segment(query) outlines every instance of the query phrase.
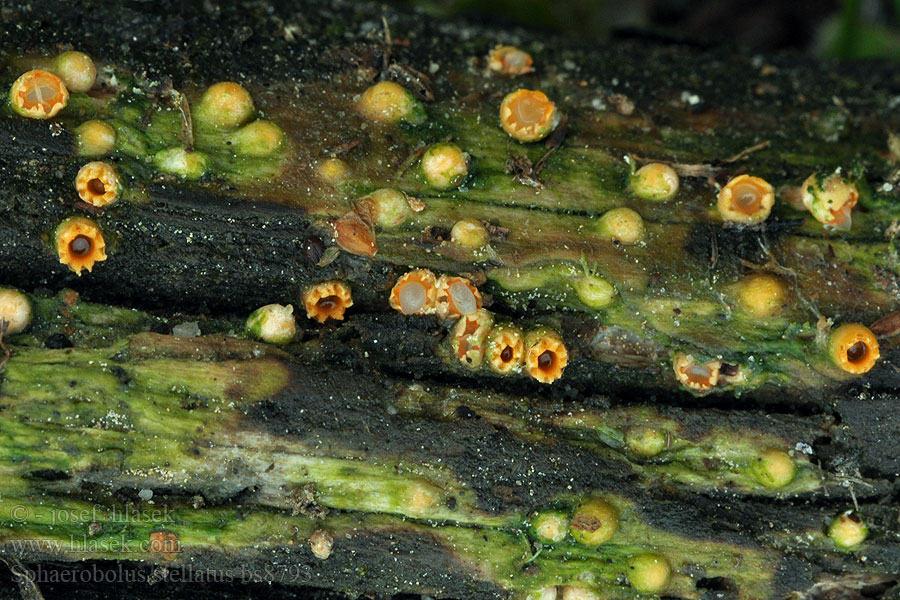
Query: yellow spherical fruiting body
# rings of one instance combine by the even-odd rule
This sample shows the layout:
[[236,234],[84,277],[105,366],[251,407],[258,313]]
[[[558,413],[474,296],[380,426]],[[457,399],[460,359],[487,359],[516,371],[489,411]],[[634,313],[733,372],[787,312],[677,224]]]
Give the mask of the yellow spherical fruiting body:
[[483,223],[477,219],[463,219],[456,222],[452,228],[450,239],[451,243],[458,245],[465,248],[470,248],[474,249],[483,247],[489,242],[489,235],[487,230]]
[[637,212],[629,208],[622,207],[608,210],[599,219],[597,230],[600,236],[606,239],[614,240],[626,245],[637,243],[644,237],[644,229],[643,220]]
[[192,109],[193,121],[200,127],[207,127],[230,129],[239,127],[250,119],[256,110],[250,93],[242,86],[233,82],[219,82],[209,87],[202,96],[197,106]]
[[789,484],[795,477],[797,468],[794,460],[787,452],[777,449],[765,449],[750,463],[750,473],[759,483],[768,488],[775,489],[781,488]]
[[587,306],[592,309],[599,310],[607,307],[613,303],[617,294],[616,288],[605,278],[594,275],[585,275],[577,279],[574,283],[574,287],[579,299]]
[[880,351],[877,339],[871,330],[860,324],[849,323],[842,325],[831,332],[828,339],[828,353],[832,361],[843,370],[853,374],[864,374],[873,368],[880,357]]
[[390,188],[383,188],[374,191],[356,201],[355,205],[358,213],[366,215],[377,226],[383,229],[391,229],[397,227],[407,221],[413,214],[406,194],[398,190]]
[[199,179],[208,172],[208,159],[204,153],[196,150],[190,151],[182,147],[173,147],[157,152],[153,157],[153,163],[159,170],[191,180]]
[[653,457],[661,453],[666,447],[668,437],[664,431],[646,426],[635,426],[628,429],[625,434],[625,443],[627,448],[632,452],[640,456],[648,458]]
[[337,184],[345,180],[351,175],[352,171],[350,167],[344,160],[337,158],[324,159],[316,165],[316,176],[323,182],[333,185]]
[[569,528],[571,534],[576,541],[587,546],[597,546],[610,540],[617,531],[619,520],[618,511],[608,502],[602,499],[592,499],[583,503],[574,511]]
[[63,80],[69,91],[77,93],[83,93],[89,91],[95,83],[97,75],[97,69],[92,59],[84,53],[76,51],[68,51],[57,56],[54,61],[53,71]]
[[102,156],[108,154],[114,150],[117,138],[116,132],[114,128],[105,122],[98,120],[89,120],[75,128],[77,151],[80,156]]
[[240,128],[230,136],[231,148],[235,154],[254,157],[262,157],[272,155],[281,149],[284,145],[285,135],[282,129],[273,122],[265,120],[256,120]]
[[458,187],[462,184],[468,174],[470,157],[454,144],[448,143],[439,143],[431,146],[425,151],[420,162],[420,170],[423,177],[430,186],[440,190],[446,190]]
[[69,98],[69,92],[61,78],[46,70],[37,69],[26,72],[17,79],[10,88],[9,99],[12,110],[23,117],[38,119],[48,119],[54,117],[67,105]]
[[531,142],[538,141],[546,137],[559,123],[560,118],[555,105],[543,92],[534,90],[520,89],[509,94],[502,100],[500,108],[500,122],[503,129],[512,137],[522,142]]
[[669,584],[672,570],[669,562],[664,556],[653,553],[646,553],[635,556],[628,560],[628,566],[627,575],[630,583],[637,591],[647,594],[660,594],[665,591]]
[[836,547],[843,550],[851,550],[857,548],[865,541],[868,536],[868,527],[864,520],[854,511],[848,510],[837,517],[830,523],[827,532]]
[[664,201],[673,198],[680,189],[680,180],[678,174],[671,166],[660,163],[649,163],[640,168],[631,176],[630,189],[639,198],[656,201]]
[[756,273],[747,276],[735,283],[735,290],[738,307],[747,314],[755,318],[763,319],[778,316],[787,308],[788,298],[788,290],[786,284],[780,277],[767,273]]
[[568,533],[569,523],[569,517],[561,511],[546,510],[533,514],[529,522],[530,530],[533,536],[538,540],[544,543],[557,543],[563,541]]
[[395,124],[401,122],[405,122],[415,125],[424,123],[427,118],[424,106],[409,90],[394,82],[383,81],[373,85],[363,92],[356,104],[357,109],[362,116],[371,122],[387,124]]

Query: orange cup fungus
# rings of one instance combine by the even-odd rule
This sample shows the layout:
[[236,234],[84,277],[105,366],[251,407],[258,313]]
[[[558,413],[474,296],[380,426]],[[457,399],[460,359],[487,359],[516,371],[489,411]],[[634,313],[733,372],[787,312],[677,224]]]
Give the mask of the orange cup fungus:
[[876,337],[869,328],[859,324],[844,324],[833,331],[829,337],[828,346],[830,357],[842,370],[854,374],[863,374],[872,369],[880,356],[879,346]]
[[79,196],[83,201],[97,207],[104,207],[116,201],[120,188],[118,175],[112,165],[99,161],[86,163],[79,171],[75,180],[75,186]]
[[443,275],[437,280],[436,307],[437,314],[442,318],[455,317],[472,314],[482,307],[482,298],[479,290],[467,279],[460,277]]
[[488,58],[488,66],[490,70],[496,73],[509,76],[514,76],[526,74],[533,71],[533,60],[530,54],[514,46],[506,46],[498,45],[490,51]]
[[492,329],[488,337],[486,353],[489,368],[498,374],[506,374],[517,371],[525,361],[525,350],[524,335],[519,328],[511,326],[499,326]]
[[559,116],[555,105],[543,92],[524,89],[520,89],[507,95],[502,101],[500,108],[500,117],[501,125],[508,134],[519,141],[526,142],[538,141],[544,138],[555,128],[559,121]]
[[95,263],[106,260],[105,248],[106,244],[99,226],[92,220],[82,217],[72,217],[62,222],[56,229],[55,238],[56,247],[60,262],[66,265],[79,276],[84,268],[91,272]]
[[673,367],[677,380],[683,385],[694,392],[707,392],[718,384],[722,364],[721,360],[710,361],[703,364],[696,362],[693,356],[678,352],[673,361]]
[[562,340],[558,334],[550,330],[542,329],[528,333],[525,342],[525,363],[527,373],[533,378],[542,383],[551,383],[561,377],[562,373],[568,362],[568,352]]
[[340,281],[328,281],[313,285],[304,293],[304,303],[308,318],[314,319],[323,324],[327,319],[343,320],[346,309],[353,305],[352,295],[348,286]]
[[744,174],[731,179],[719,192],[717,205],[719,213],[725,221],[748,224],[759,223],[765,220],[769,215],[774,204],[774,192],[772,186],[764,179]]
[[488,311],[481,309],[472,314],[461,317],[453,328],[451,336],[451,347],[454,354],[463,365],[473,369],[478,369],[482,364],[487,344],[487,338],[493,326],[493,316]]
[[37,119],[47,119],[53,117],[66,106],[69,98],[69,93],[61,78],[49,71],[37,69],[29,71],[20,76],[13,84],[10,90],[10,102],[13,110],[18,114],[25,117]]
[[419,315],[433,313],[436,307],[437,291],[437,280],[434,274],[428,270],[421,269],[408,272],[398,279],[390,292],[389,301],[391,307],[405,315]]

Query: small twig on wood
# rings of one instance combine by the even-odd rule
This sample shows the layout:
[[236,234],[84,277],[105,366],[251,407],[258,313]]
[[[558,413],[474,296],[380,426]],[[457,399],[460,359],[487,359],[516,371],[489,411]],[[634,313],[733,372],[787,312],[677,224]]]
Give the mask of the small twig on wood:
[[568,120],[567,115],[563,113],[559,124],[556,128],[550,135],[545,143],[548,150],[534,166],[535,175],[539,175],[543,169],[547,160],[551,154],[560,148],[564,141],[568,129],[567,124]]
[[354,149],[360,145],[363,141],[360,137],[350,141],[342,144],[333,149],[325,151],[325,154],[334,157],[344,154]]
[[428,146],[422,145],[409,154],[399,166],[394,178],[399,180],[405,173],[424,153],[427,147]]
[[637,162],[642,163],[656,162],[668,165],[674,169],[680,176],[713,179],[722,173],[725,169],[721,165],[727,165],[738,161],[753,153],[768,148],[772,143],[767,140],[750,147],[749,147],[730,157],[709,163],[687,164],[657,159],[646,158],[633,154],[629,155]]
[[767,148],[771,146],[771,142],[767,140],[743,150],[737,154],[722,161],[723,163],[728,164],[738,161],[753,153]]
[[391,59],[392,47],[392,39],[389,25],[385,15],[382,16],[382,21],[384,29],[384,45],[382,73],[386,73],[388,72]]
[[181,133],[179,137],[184,144],[187,152],[191,152],[193,148],[194,142],[191,113],[188,98],[178,90],[172,89],[169,93],[174,105],[179,111],[181,115],[182,125]]

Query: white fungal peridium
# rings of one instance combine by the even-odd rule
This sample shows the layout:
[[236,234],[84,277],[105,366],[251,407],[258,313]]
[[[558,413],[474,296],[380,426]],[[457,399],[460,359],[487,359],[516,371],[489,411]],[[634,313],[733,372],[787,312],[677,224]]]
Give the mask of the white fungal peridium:
[[161,171],[193,180],[202,177],[208,170],[208,162],[205,154],[196,150],[189,151],[183,147],[172,147],[156,153],[153,158],[154,165]]
[[389,301],[392,308],[406,315],[427,314],[435,310],[437,291],[437,279],[431,271],[421,269],[408,272],[398,279],[390,294]]
[[443,318],[470,315],[474,314],[482,305],[481,293],[467,278],[443,275],[437,280],[437,288],[436,307],[438,315]]
[[23,331],[30,323],[32,316],[32,306],[30,301],[26,295],[20,291],[12,288],[0,288],[0,321],[5,321],[7,325],[6,333],[11,335]]
[[268,343],[277,344],[286,344],[292,340],[296,332],[296,325],[292,305],[268,304],[254,311],[248,318],[246,325],[246,329],[249,335]]
[[310,548],[314,556],[321,560],[325,560],[329,558],[332,552],[334,544],[334,537],[328,532],[322,529],[318,529],[310,535],[309,542]]

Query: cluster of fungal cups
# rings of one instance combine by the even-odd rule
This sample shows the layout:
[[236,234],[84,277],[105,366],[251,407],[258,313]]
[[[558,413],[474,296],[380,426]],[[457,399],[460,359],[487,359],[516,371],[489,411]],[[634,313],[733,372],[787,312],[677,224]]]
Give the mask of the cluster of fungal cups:
[[[231,153],[254,157],[272,155],[284,145],[284,134],[278,126],[266,120],[251,120],[255,112],[253,101],[246,89],[233,82],[220,82],[209,87],[196,105],[193,115],[197,135],[224,139]],[[92,59],[82,52],[69,51],[54,57],[31,57],[24,59],[35,68],[24,73],[12,84],[9,93],[10,106],[15,113],[26,118],[47,119],[56,117],[69,103],[71,93],[87,93],[96,85],[97,69]],[[65,220],[58,225],[52,237],[60,262],[80,276],[84,270],[91,271],[96,263],[106,259],[106,242],[99,224],[90,218],[77,216]],[[83,164],[75,179],[75,187],[79,200],[95,208],[106,208],[121,198],[123,190],[122,179],[111,162],[96,160]],[[158,170],[193,179],[199,178],[208,171],[209,161],[204,152],[173,145],[152,155],[152,162]],[[110,122],[92,118],[75,128],[77,152],[79,156],[99,158],[116,151],[117,131]]]
[[[348,284],[338,280],[331,280],[308,286],[303,295],[303,304],[308,318],[324,324],[328,320],[343,320],[347,309],[353,306],[352,294]],[[293,305],[268,304],[251,313],[244,328],[249,336],[271,344],[282,345],[289,343],[295,338],[297,328]]]
[[[777,319],[790,307],[792,300],[787,286],[782,278],[772,273],[758,272],[744,277],[729,286],[727,291],[734,297],[734,306],[739,313],[754,320]],[[873,368],[880,356],[877,338],[869,328],[857,323],[846,323],[834,329],[824,338],[823,351],[832,364],[844,372],[853,375],[864,374]],[[717,388],[744,384],[750,375],[746,366],[727,362],[720,358],[701,360],[688,353],[678,352],[672,356],[672,367],[677,381],[685,388],[698,395],[705,394]]]
[[[569,539],[582,546],[598,549],[613,539],[619,527],[620,516],[615,506],[604,498],[589,498],[576,507],[571,513],[563,510],[545,510],[534,513],[529,520],[529,534],[542,545],[553,545],[561,543]],[[623,574],[633,589],[641,593],[663,595],[670,584],[673,568],[667,557],[657,552],[638,551],[631,554],[625,560]],[[578,584],[547,587],[528,597],[543,600],[553,600],[560,596],[565,600],[600,600],[601,596],[588,587]]]
[[478,369],[485,365],[492,371],[504,375],[524,371],[531,377],[542,383],[550,383],[560,378],[568,360],[568,352],[559,334],[547,328],[537,328],[527,333],[514,324],[495,322],[494,315],[482,308],[482,297],[478,288],[466,278],[446,275],[437,276],[429,270],[419,269],[408,272],[399,278],[390,292],[389,301],[391,307],[404,315],[436,315],[443,319],[456,319],[450,334],[449,343],[454,357],[463,365],[472,369]]

